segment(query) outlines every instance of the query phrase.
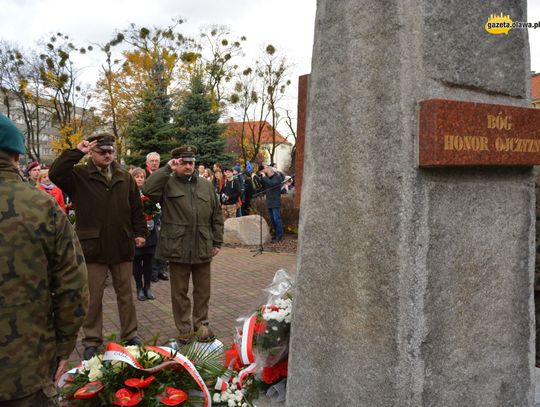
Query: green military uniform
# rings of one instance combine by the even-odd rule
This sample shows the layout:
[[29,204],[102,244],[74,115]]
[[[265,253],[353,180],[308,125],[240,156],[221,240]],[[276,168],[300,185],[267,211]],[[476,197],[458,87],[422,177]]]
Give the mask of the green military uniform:
[[[223,218],[218,200],[211,182],[195,174],[191,176],[173,175],[170,166],[166,165],[152,174],[148,179],[142,192],[155,202],[160,201],[162,209],[162,223],[156,255],[170,261],[171,296],[175,323],[181,337],[188,334],[192,329],[197,330],[203,322],[208,319],[208,307],[210,295],[210,265],[213,255],[213,247],[221,247],[223,236]],[[191,305],[188,295],[188,289],[190,274],[193,280],[193,323],[190,322]],[[186,161],[193,160],[193,156],[187,155]]]
[[76,231],[81,243],[87,263],[115,264],[132,261],[135,247],[134,237],[145,237],[148,232],[139,191],[137,186],[130,174],[113,161],[110,167],[110,181],[90,159],[87,164],[75,165],[86,155],[77,149],[72,149],[64,152],[55,160],[49,171],[49,178],[65,192],[69,195],[74,205],[76,220]]
[[[74,205],[76,230],[82,246],[87,264],[89,277],[90,305],[87,317],[83,325],[83,343],[86,348],[100,346],[103,341],[103,319],[102,302],[107,270],[110,270],[117,299],[121,329],[120,339],[129,341],[137,338],[137,317],[131,289],[132,267],[135,245],[135,237],[145,237],[148,232],[138,187],[129,173],[121,168],[116,162],[112,162],[107,170],[101,170],[90,160],[87,164],[75,165],[86,155],[77,148],[63,152],[54,162],[49,171],[49,178],[69,195]],[[103,149],[113,149],[107,137],[99,135],[100,139],[96,147]]]
[[211,182],[195,174],[191,177],[185,177],[177,175],[171,176],[172,172],[171,168],[167,165],[154,172],[148,179],[143,189],[143,193],[155,202],[161,202],[162,214],[162,221],[158,246],[156,255],[172,262],[194,264],[205,263],[212,260],[212,247],[221,247],[223,236],[223,219],[218,201]]
[[[0,289],[0,401],[29,397],[34,400],[41,400],[38,405],[46,405],[40,390],[50,388],[59,359],[67,359],[75,346],[78,331],[84,319],[88,304],[87,277],[83,254],[75,233],[65,215],[52,198],[24,182],[13,165],[8,161],[0,159],[0,168]],[[18,403],[17,405],[31,405],[32,400]]]

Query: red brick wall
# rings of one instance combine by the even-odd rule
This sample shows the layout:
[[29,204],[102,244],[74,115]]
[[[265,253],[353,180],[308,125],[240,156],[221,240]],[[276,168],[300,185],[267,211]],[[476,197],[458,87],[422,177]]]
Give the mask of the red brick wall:
[[300,206],[301,192],[304,163],[304,150],[306,126],[307,106],[307,100],[309,77],[310,74],[299,76],[298,101],[297,124],[296,154],[295,161],[296,165],[295,188],[295,199],[294,206],[299,209]]
[[531,100],[534,102],[532,103],[537,102],[537,104],[540,99],[540,74],[534,74],[531,79]]

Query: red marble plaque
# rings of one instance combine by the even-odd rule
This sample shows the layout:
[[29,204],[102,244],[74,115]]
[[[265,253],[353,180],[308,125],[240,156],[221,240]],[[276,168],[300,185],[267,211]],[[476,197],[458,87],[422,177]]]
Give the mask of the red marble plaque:
[[432,99],[419,102],[418,167],[478,166],[531,166],[540,164],[540,109],[515,107],[511,106],[468,102],[442,99]]

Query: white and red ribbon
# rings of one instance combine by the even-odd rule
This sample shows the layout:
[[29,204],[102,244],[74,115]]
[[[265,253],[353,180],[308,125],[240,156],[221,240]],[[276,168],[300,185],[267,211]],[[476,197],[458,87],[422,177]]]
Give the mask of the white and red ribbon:
[[255,326],[257,315],[253,314],[251,317],[247,318],[244,322],[242,331],[241,344],[240,357],[242,364],[247,365],[251,364],[255,362],[253,351],[253,341]]
[[238,384],[239,388],[242,388],[244,379],[249,375],[254,373],[256,369],[256,365],[257,364],[253,363],[246,368],[240,371],[238,376],[239,380]]
[[175,351],[171,348],[167,347],[163,347],[147,346],[146,349],[155,351],[155,352],[167,357],[171,358],[171,355],[174,354],[173,361],[176,362],[185,368],[199,386],[204,395],[204,407],[211,407],[212,403],[209,391],[204,381],[195,367],[192,362],[183,355]]

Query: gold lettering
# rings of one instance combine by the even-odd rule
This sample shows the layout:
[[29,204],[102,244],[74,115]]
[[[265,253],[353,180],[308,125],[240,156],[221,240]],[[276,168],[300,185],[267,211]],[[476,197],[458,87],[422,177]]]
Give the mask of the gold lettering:
[[453,150],[453,140],[454,136],[452,135],[445,135],[444,138],[444,150]]
[[480,149],[482,151],[487,151],[489,150],[488,145],[488,141],[487,137],[480,137],[481,142]]
[[463,148],[463,141],[462,137],[458,136],[454,136],[453,141],[454,139],[454,149],[458,151],[461,151]]
[[531,153],[540,153],[540,140],[534,139],[510,138],[505,138],[497,137],[495,140],[495,149],[500,152],[508,152]]
[[490,129],[506,130],[508,131],[512,129],[512,123],[511,121],[512,117],[510,116],[503,116],[499,114],[499,115],[496,116],[492,115],[487,115],[487,128]]
[[487,115],[487,123],[488,121],[487,128],[490,129],[494,129],[495,127],[495,121],[496,117],[492,115]]
[[464,136],[463,138],[464,140],[464,144],[465,150],[470,150],[472,149],[471,142],[472,137],[468,136]]
[[495,147],[497,151],[507,151],[508,147],[507,146],[507,139],[504,139],[504,140],[499,137],[497,137],[495,143]]

